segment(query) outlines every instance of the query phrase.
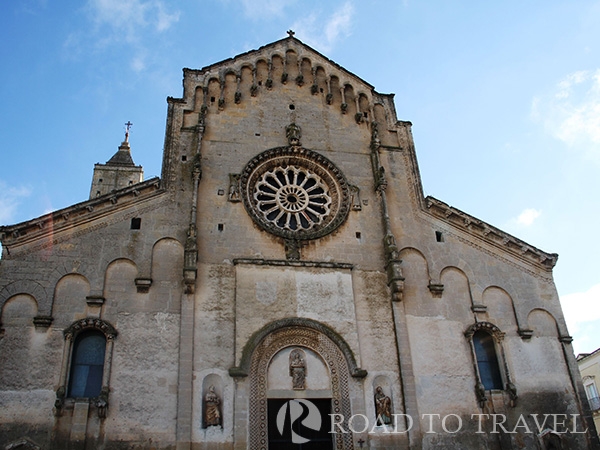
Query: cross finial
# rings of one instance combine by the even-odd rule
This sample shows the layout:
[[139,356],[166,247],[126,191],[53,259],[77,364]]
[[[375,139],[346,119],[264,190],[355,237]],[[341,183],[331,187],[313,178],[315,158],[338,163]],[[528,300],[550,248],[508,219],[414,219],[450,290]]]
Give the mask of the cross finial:
[[294,31],[290,29],[290,30],[287,31],[287,34],[290,36],[288,37],[292,37],[296,34],[295,33]]
[[362,438],[357,441],[360,446],[361,450],[363,447],[363,445],[365,442]]
[[129,121],[126,123],[125,124],[126,126],[125,141],[128,142],[129,132],[130,128],[134,124]]

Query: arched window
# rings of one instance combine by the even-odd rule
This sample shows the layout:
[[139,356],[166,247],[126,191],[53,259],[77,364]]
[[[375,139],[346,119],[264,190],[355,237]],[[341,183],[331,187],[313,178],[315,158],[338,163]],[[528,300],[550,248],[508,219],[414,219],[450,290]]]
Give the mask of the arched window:
[[473,334],[473,343],[475,350],[480,378],[486,390],[490,390],[495,389],[499,390],[503,389],[502,377],[499,366],[493,337],[484,330],[479,330]]
[[106,337],[102,332],[95,330],[90,330],[81,333],[76,337],[73,348],[68,394],[69,397],[97,397],[101,392],[106,346]]
[[56,392],[55,414],[60,415],[67,404],[71,405],[84,399],[88,400],[90,404],[96,406],[99,418],[105,418],[107,413],[110,388],[108,384],[110,379],[112,352],[117,331],[110,323],[98,318],[87,318],[76,321],[63,331],[65,339],[59,386]]
[[494,324],[487,322],[478,322],[468,327],[464,334],[469,342],[473,359],[473,366],[475,378],[475,391],[478,403],[482,409],[488,400],[488,390],[503,390],[507,393],[510,400],[510,406],[514,407],[518,398],[517,388],[512,381],[502,342],[505,334]]

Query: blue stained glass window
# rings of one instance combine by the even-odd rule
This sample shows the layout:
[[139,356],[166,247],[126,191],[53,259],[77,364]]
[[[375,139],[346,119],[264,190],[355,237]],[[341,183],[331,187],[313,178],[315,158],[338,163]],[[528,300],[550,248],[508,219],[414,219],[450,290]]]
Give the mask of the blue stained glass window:
[[95,331],[88,331],[78,335],[74,343],[69,384],[69,397],[95,397],[99,395],[102,387],[102,381],[106,343],[106,338],[101,332]]
[[496,353],[494,339],[490,334],[482,330],[479,330],[474,334],[473,339],[479,372],[482,382],[486,390],[497,389],[503,389],[502,379],[499,367],[498,360]]

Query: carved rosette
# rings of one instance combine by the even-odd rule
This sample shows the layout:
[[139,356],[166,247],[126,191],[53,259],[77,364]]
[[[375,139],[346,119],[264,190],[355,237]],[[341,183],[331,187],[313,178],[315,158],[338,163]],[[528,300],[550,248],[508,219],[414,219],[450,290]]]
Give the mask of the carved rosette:
[[296,145],[267,150],[254,158],[247,164],[239,179],[243,203],[247,211],[257,225],[269,232],[285,239],[299,241],[320,238],[337,229],[347,218],[350,208],[350,189],[342,173],[333,163],[323,156],[315,152]]

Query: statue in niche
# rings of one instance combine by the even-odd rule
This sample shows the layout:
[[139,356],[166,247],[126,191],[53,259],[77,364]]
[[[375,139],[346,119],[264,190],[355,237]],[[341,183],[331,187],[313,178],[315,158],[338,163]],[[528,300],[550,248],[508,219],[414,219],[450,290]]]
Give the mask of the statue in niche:
[[305,390],[306,365],[303,351],[299,349],[295,349],[290,353],[289,360],[289,371],[292,378],[292,386],[294,390]]
[[381,386],[377,386],[375,392],[375,405],[376,409],[377,425],[388,425],[392,423],[391,401],[390,397],[385,395]]
[[231,202],[237,202],[241,201],[240,191],[239,186],[239,182],[240,174],[229,174],[229,179],[230,183],[228,195],[228,200]]
[[208,390],[205,396],[205,410],[204,415],[205,427],[207,428],[211,426],[221,426],[221,416],[219,407],[221,402],[219,396],[216,394],[214,386],[211,385]]
[[298,146],[302,144],[300,144],[301,132],[301,128],[297,125],[294,123],[292,123],[286,127],[286,136],[288,140],[289,145],[292,146]]

